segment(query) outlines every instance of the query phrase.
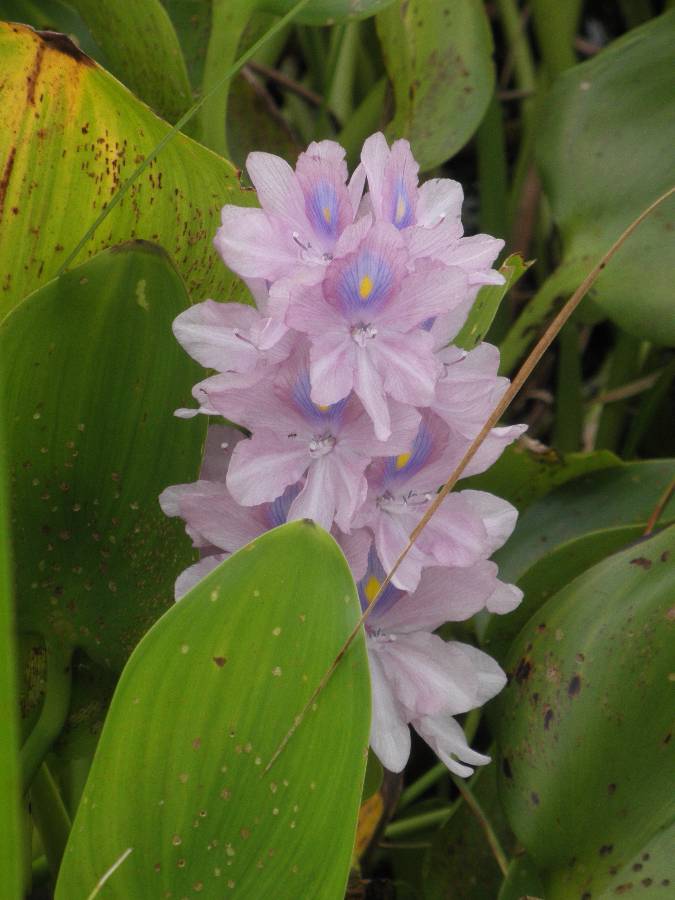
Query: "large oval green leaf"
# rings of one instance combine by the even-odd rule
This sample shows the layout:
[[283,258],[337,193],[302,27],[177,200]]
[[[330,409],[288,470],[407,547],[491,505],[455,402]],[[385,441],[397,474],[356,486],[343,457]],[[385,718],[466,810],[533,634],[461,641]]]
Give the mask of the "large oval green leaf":
[[[0,66],[5,76],[0,87],[3,127],[0,131],[0,318],[30,292],[53,276],[119,187],[170,128],[64,36],[37,33],[24,26],[0,23]],[[255,204],[255,193],[241,189],[234,166],[182,135],[177,135],[115,208],[77,258],[82,261],[104,247],[136,237],[162,243],[175,262],[193,298],[229,299],[239,282],[221,263],[212,245],[223,203]]]
[[672,789],[673,754],[672,731],[672,609],[675,592],[675,526],[595,565],[552,598],[523,629],[506,662],[511,682],[496,702],[495,720],[501,760],[500,789],[510,825],[541,871],[547,900],[567,900],[572,897],[596,897],[671,819],[675,811]]
[[[637,215],[673,184],[672,148],[675,144],[675,118],[672,114],[672,50],[675,39],[675,9],[629,33],[589,61],[565,72],[552,87],[538,132],[538,158],[545,189],[564,243],[561,270],[555,277],[557,288],[563,295],[574,290],[593,265]],[[623,329],[659,344],[675,344],[675,320],[672,303],[672,270],[675,259],[672,232],[675,221],[675,197],[671,199],[647,219],[607,266],[594,287],[592,297]]]
[[[527,621],[548,598],[586,569],[636,540],[643,534],[650,516],[675,475],[675,460],[653,460],[626,464],[582,476],[555,490],[529,507],[522,515],[510,540],[494,557],[499,564],[501,577],[508,582],[516,582],[524,592],[524,599],[518,608],[507,616],[493,616],[488,623],[483,642],[490,653],[503,660],[507,650]],[[663,525],[675,522],[675,498],[671,498],[660,513],[659,522]]]
[[107,883],[101,896],[131,900],[170,896],[239,896],[247,898],[343,898],[348,873],[366,762],[369,721],[369,683],[364,641],[359,635],[321,697],[268,773],[264,768],[360,615],[360,607],[348,566],[331,537],[306,520],[267,533],[226,561],[165,615],[146,636],[128,662],[117,687],[66,852],[56,894],[60,900],[86,896],[106,870],[128,849],[132,851]]
[[492,36],[482,0],[405,0],[383,11],[377,18],[377,28],[388,74],[393,85],[396,109],[395,116],[387,129],[390,139],[404,137],[410,140],[414,155],[423,171],[441,164],[462,148],[476,130],[486,110],[494,85],[494,67],[492,59]]
[[141,636],[172,601],[174,577],[193,557],[180,527],[163,515],[156,499],[165,485],[193,480],[197,473],[203,437],[202,424],[185,425],[172,417],[173,410],[187,400],[190,385],[198,378],[198,368],[181,350],[171,333],[171,321],[189,302],[181,280],[163,252],[150,244],[132,244],[108,250],[30,295],[0,326],[0,355],[8,376],[5,387],[9,468],[12,480],[13,534],[20,627],[83,648],[99,663],[119,669]]

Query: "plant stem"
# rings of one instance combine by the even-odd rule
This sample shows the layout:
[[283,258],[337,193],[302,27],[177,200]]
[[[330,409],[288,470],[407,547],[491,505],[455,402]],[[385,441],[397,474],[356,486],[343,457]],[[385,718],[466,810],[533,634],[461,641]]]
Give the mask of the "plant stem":
[[71,827],[71,822],[58,788],[47,764],[43,763],[38,770],[31,785],[30,794],[31,814],[42,841],[50,871],[55,881],[57,876]]
[[570,322],[561,330],[558,340],[558,355],[556,397],[556,418],[554,430],[553,443],[556,449],[564,453],[579,451],[583,420],[581,356],[578,330],[575,322]]
[[560,73],[576,64],[577,61],[573,43],[577,27],[582,4],[581,0],[531,0],[531,4],[534,26],[542,57],[544,67],[550,83]]
[[665,399],[675,378],[675,359],[672,359],[665,367],[652,388],[642,400],[637,413],[628,433],[623,450],[625,459],[630,459],[635,457],[639,444],[647,431],[651,422]]
[[497,863],[503,875],[506,876],[509,864],[508,859],[490,822],[484,813],[477,800],[468,786],[462,779],[452,775],[452,779],[460,793],[462,798],[467,804],[475,816],[484,832],[487,841],[491,849]]
[[441,809],[435,810],[430,812],[408,817],[391,823],[385,830],[385,838],[392,839],[407,835],[434,826],[445,824],[456,812],[462,802],[461,796],[453,803]]
[[218,81],[224,67],[229,67],[234,60],[244,31],[252,12],[250,5],[242,0],[213,0],[211,29],[207,49],[202,86],[203,93],[208,96],[203,105],[199,117],[199,133],[202,143],[222,156],[227,157],[228,153],[226,130],[227,124],[227,112],[230,82],[226,82],[214,91],[214,86]]
[[505,239],[507,232],[507,163],[501,105],[495,93],[492,98],[476,134],[480,203],[480,227],[482,231]]
[[[608,391],[632,381],[637,377],[639,370],[639,352],[642,341],[618,329],[615,346],[612,352],[604,390]],[[595,449],[616,450],[620,439],[628,407],[626,400],[603,405],[595,441]]]
[[36,774],[52,745],[61,731],[67,716],[70,702],[71,680],[70,660],[72,653],[71,648],[63,648],[52,640],[46,640],[47,678],[45,697],[37,722],[21,748],[21,757],[24,791],[30,787]]

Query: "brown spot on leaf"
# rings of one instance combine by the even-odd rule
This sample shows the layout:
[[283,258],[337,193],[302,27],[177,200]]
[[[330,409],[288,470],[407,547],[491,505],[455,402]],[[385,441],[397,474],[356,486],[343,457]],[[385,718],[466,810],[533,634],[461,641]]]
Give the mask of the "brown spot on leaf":
[[15,161],[16,151],[16,146],[13,146],[10,150],[0,180],[0,221],[2,218],[3,208],[9,182]]
[[538,793],[533,791],[530,796],[532,801],[533,805],[538,806],[540,803],[540,798],[538,794]]
[[613,849],[613,844],[604,844],[599,849],[599,855],[604,857],[612,853]]
[[580,691],[581,687],[581,679],[579,675],[574,675],[571,679],[569,683],[567,691],[570,698],[572,698],[578,695]]
[[630,565],[635,565],[647,570],[651,568],[652,562],[645,557],[636,557],[630,561]]
[[529,676],[532,669],[532,665],[530,661],[524,657],[523,657],[518,664],[514,674],[516,681],[521,685]]
[[504,757],[502,761],[502,769],[505,777],[509,779],[513,779],[513,775],[510,763],[508,758]]
[[614,891],[615,894],[619,895],[627,893],[633,889],[633,882],[629,882],[617,886]]
[[26,100],[28,105],[35,106],[35,93],[37,82],[40,72],[45,51],[45,43],[40,43],[37,47],[35,58],[32,66],[27,76],[27,95]]
[[544,715],[544,729],[549,730],[552,721],[554,717],[554,713],[552,709],[548,708]]
[[218,657],[213,657],[213,661],[217,667],[221,668],[225,665],[227,661],[225,657],[221,656],[216,656]]
[[611,796],[615,793],[617,787],[615,783],[609,783],[607,787],[608,794]]
[[668,550],[664,550],[666,551],[663,551],[660,557],[660,560],[665,563],[669,558],[670,556],[670,551]]

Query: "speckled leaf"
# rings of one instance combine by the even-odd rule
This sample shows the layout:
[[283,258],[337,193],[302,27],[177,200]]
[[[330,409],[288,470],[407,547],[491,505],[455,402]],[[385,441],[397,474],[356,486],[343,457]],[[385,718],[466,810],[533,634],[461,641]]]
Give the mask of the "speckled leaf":
[[[67,848],[56,893],[58,900],[83,897],[128,847],[133,850],[100,893],[102,897],[128,900],[185,895],[296,898],[342,899],[347,879],[365,770],[369,723],[369,683],[364,641],[358,637],[317,703],[268,773],[264,767],[358,618],[360,607],[348,566],[331,537],[306,520],[270,531],[227,560],[163,616],[135,650],[118,684]],[[120,790],[121,784],[133,784],[133,791]]]
[[389,139],[405,137],[411,141],[413,152],[423,171],[439,165],[457,153],[468,141],[479,125],[492,95],[495,75],[492,57],[492,36],[482,0],[402,0],[377,16],[377,27],[386,66],[394,90],[396,113],[388,128]]
[[509,256],[501,266],[499,270],[505,279],[504,285],[485,286],[479,291],[468,317],[453,343],[466,350],[471,350],[484,339],[489,329],[502,301],[508,292],[527,270],[532,263],[524,260],[521,255],[516,253]]
[[0,355],[10,376],[7,385],[8,458],[12,480],[13,533],[17,590],[21,598],[19,626],[86,649],[96,662],[119,669],[136,642],[172,600],[174,576],[192,557],[180,526],[162,514],[156,498],[165,485],[193,480],[198,470],[204,428],[197,421],[187,426],[172,417],[173,410],[188,400],[190,386],[199,378],[198,368],[179,348],[171,332],[171,320],[189,304],[184,286],[163,251],[149,244],[133,244],[109,250],[30,295],[0,326]]
[[16,670],[15,619],[8,525],[9,521],[9,509],[7,501],[7,474],[4,449],[4,424],[2,403],[0,397],[0,649],[0,758],[0,835],[0,883],[4,896],[11,898],[20,896],[22,891],[22,823],[20,809],[19,726],[17,711],[18,688]]
[[[671,822],[675,808],[672,789],[673,754],[672,731],[672,635],[675,588],[675,525],[603,561],[577,578],[545,604],[523,629],[506,661],[509,685],[496,701],[496,722],[500,761],[500,791],[510,825],[540,871],[547,900],[598,897],[666,825]],[[664,879],[662,868],[648,877]]]
[[[673,183],[672,148],[675,143],[675,118],[672,114],[672,82],[670,70],[675,32],[675,9],[670,11],[617,40],[590,61],[567,70],[555,83],[547,100],[545,114],[537,131],[539,160],[544,186],[563,240],[562,272],[556,277],[560,293],[571,292],[630,222]],[[624,330],[660,344],[675,344],[675,318],[672,305],[672,270],[675,260],[672,235],[675,222],[675,197],[671,199],[645,221],[602,273],[592,293],[593,298]]]
[[[24,26],[0,23],[0,66],[6,75],[0,86],[3,126],[0,132],[0,318],[30,292],[53,276],[116,190],[170,128],[118,82],[61,35],[41,35]],[[241,190],[234,166],[180,134],[173,139],[112,212],[77,259],[82,261],[104,247],[135,237],[160,242],[171,255],[194,299],[228,299],[241,289],[238,280],[223,266],[210,242],[219,224],[220,209],[224,203],[255,204],[255,193]]]
[[[529,507],[521,516],[510,541],[493,557],[500,567],[500,575],[505,581],[517,583],[525,593],[522,604],[507,616],[492,616],[483,639],[486,650],[501,660],[524,625],[545,600],[586,569],[642,536],[652,512],[675,475],[675,460],[656,460],[626,464],[585,475],[558,488]],[[669,524],[675,520],[675,498],[671,498],[660,515],[660,524]]]

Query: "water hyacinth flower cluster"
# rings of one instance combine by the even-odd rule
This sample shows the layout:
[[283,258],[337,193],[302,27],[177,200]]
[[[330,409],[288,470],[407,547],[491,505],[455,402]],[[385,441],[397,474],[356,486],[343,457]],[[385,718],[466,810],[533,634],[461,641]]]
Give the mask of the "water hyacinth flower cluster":
[[[284,160],[266,153],[251,153],[246,164],[262,208],[225,207],[215,244],[225,263],[248,283],[257,307],[206,300],[178,316],[174,334],[191,357],[215,372],[193,388],[198,408],[177,413],[222,416],[251,432],[211,425],[199,482],[167,488],[159,499],[166,514],[182,517],[202,559],[179,577],[175,591],[178,598],[225,557],[265,531],[293,519],[309,517],[334,535],[350,564],[364,609],[374,598],[417,523],[509,384],[497,375],[498,351],[485,343],[466,353],[452,344],[481,286],[503,281],[492,267],[503,242],[485,235],[464,238],[461,221],[462,187],[447,178],[418,183],[418,167],[405,140],[389,147],[383,135],[375,134],[364,143],[360,164],[349,179],[343,149],[331,140],[311,144],[293,170]],[[398,773],[409,758],[412,726],[453,772],[465,776],[488,758],[470,749],[455,716],[482,705],[504,686],[505,675],[489,656],[468,644],[444,640],[434,633],[443,623],[466,620],[482,609],[504,614],[520,603],[520,590],[500,582],[490,556],[506,541],[515,526],[516,510],[506,502],[485,492],[463,489],[448,496],[415,543],[373,609],[366,625],[373,703],[371,745],[385,767]],[[482,473],[525,427],[494,428],[465,472]]]

